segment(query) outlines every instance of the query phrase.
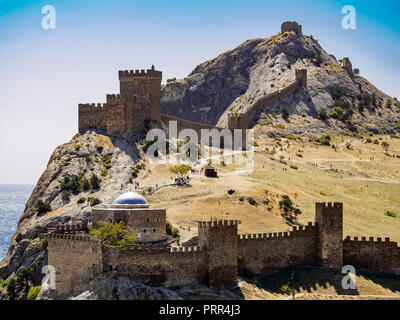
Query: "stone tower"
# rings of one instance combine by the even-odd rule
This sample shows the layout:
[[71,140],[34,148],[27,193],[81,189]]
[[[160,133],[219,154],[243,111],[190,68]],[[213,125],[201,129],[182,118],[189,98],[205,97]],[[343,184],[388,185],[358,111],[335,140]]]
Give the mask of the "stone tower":
[[132,102],[135,104],[140,101],[146,103],[146,102],[150,105],[150,109],[148,113],[148,120],[152,121],[160,119],[161,102],[161,90],[162,72],[155,70],[154,65],[149,70],[141,70],[119,71],[120,91],[121,99]]
[[295,77],[298,82],[300,86],[302,86],[306,87],[307,85],[307,69],[296,69],[295,72]]
[[236,285],[238,272],[237,260],[238,254],[238,221],[234,220],[214,220],[216,221],[199,222],[198,227],[199,243],[201,248],[207,252],[206,259],[206,280],[208,287],[216,289],[222,289],[232,287]]
[[318,257],[322,267],[335,269],[343,267],[343,203],[327,203],[329,204],[321,203],[316,203],[316,219],[318,231]]
[[282,33],[287,32],[291,32],[300,33],[301,35],[302,31],[302,26],[296,22],[292,22],[288,21],[286,22],[284,22],[281,26],[281,31]]

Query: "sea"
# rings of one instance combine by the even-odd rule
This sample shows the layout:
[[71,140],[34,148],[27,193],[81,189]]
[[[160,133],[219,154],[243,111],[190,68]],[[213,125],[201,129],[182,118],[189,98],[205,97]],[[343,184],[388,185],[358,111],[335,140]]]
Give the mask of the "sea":
[[34,185],[0,185],[0,261],[6,256],[9,244],[12,236],[15,232],[17,225],[19,219],[25,209],[25,205],[34,188]]

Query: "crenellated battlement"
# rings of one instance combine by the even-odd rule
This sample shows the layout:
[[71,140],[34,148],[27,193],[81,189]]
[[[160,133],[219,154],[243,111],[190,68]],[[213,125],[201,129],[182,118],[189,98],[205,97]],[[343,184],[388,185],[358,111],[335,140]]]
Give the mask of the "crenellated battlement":
[[78,107],[80,112],[85,111],[102,111],[105,106],[106,108],[106,103],[87,103],[85,104],[78,104]]
[[144,69],[138,70],[140,69],[134,70],[127,70],[119,71],[119,80],[122,81],[129,81],[129,79],[134,78],[141,77],[162,78],[162,72],[154,69],[153,65],[151,69],[144,70]]
[[126,98],[122,96],[119,94],[108,94],[107,93],[106,98],[107,103],[112,104],[122,104],[126,102]]
[[55,234],[50,233],[41,235],[41,238],[46,238],[49,240],[62,240],[75,241],[91,243],[100,243],[102,242],[98,238],[92,237],[88,235],[84,235],[66,234],[61,234],[53,233]]
[[390,244],[395,246],[398,247],[398,243],[394,241],[391,241],[390,237],[386,237],[385,236],[384,241],[382,237],[369,237],[367,241],[367,237],[354,237],[348,236],[343,240],[345,241],[362,243],[367,244],[367,243],[376,244],[382,243],[383,244]]
[[303,226],[299,227],[296,226],[292,227],[292,231],[284,232],[265,233],[251,234],[239,234],[238,237],[239,240],[280,240],[298,235],[300,232],[304,232],[315,231],[316,227],[316,223],[309,222],[307,226]]
[[322,202],[320,203],[316,203],[316,208],[334,208],[343,209],[343,203],[335,202],[336,203],[327,202],[329,203]]
[[201,247],[200,246],[176,247],[171,247],[166,243],[162,243],[160,244],[140,244],[124,248],[107,245],[103,244],[104,248],[112,250],[117,250],[121,252],[135,251],[139,251],[151,253],[161,252],[172,253],[180,253],[195,252],[199,252],[203,251]]
[[237,220],[223,220],[219,219],[221,220],[202,221],[198,221],[198,227],[201,228],[212,228],[226,226],[235,226],[241,223]]

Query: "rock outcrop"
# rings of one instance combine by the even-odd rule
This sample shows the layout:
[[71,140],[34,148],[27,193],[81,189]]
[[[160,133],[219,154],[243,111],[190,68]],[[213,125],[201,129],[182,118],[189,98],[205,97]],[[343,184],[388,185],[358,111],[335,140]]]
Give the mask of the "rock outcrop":
[[[40,178],[27,203],[25,210],[19,220],[17,229],[11,241],[7,255],[0,263],[0,279],[6,279],[16,274],[22,266],[32,266],[35,270],[34,284],[39,285],[42,277],[41,270],[42,266],[46,264],[47,260],[46,250],[38,237],[46,228],[55,226],[59,223],[67,223],[73,219],[86,219],[90,213],[90,198],[99,200],[106,203],[112,202],[118,195],[132,189],[131,180],[133,168],[141,158],[139,150],[134,142],[122,139],[115,139],[93,132],[88,132],[81,135],[77,135],[68,143],[58,146],[51,156],[46,169]],[[50,205],[52,210],[45,213],[39,213],[36,204],[40,200]],[[75,190],[76,185],[72,184],[66,187],[61,185],[66,177],[73,178],[74,176],[78,178],[79,187]],[[90,179],[94,175],[100,179],[100,188],[95,189],[90,186]],[[89,183],[89,187],[86,191],[82,187],[85,178]]]
[[[286,86],[294,80],[296,69],[307,69],[307,86],[297,90],[287,97],[264,107],[251,124],[255,125],[262,114],[279,113],[281,107],[286,107],[289,113],[297,115],[305,114],[316,118],[322,108],[326,109],[328,115],[334,111],[338,98],[333,90],[337,87],[343,89],[343,94],[340,98],[347,103],[355,116],[345,120],[360,125],[361,129],[370,127],[385,128],[387,132],[392,130],[395,124],[394,118],[399,120],[399,103],[392,98],[376,88],[365,79],[353,74],[352,67],[349,59],[343,59],[343,68],[334,56],[327,53],[313,37],[303,35],[300,25],[294,22],[283,23],[281,32],[269,38],[248,40],[236,48],[221,54],[212,60],[200,64],[185,78],[168,83],[162,90],[162,113],[177,115],[181,118],[224,127],[229,112],[238,114],[244,112],[263,97]],[[392,109],[384,108],[385,103],[390,99],[396,107]]]

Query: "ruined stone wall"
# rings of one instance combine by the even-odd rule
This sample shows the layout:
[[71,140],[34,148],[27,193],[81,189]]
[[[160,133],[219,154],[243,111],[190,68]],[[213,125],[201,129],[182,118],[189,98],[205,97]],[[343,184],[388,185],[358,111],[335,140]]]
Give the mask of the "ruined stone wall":
[[204,283],[206,270],[205,263],[205,252],[198,247],[190,247],[168,248],[164,246],[159,247],[143,246],[141,248],[129,249],[122,249],[117,247],[103,246],[102,260],[103,272],[116,271],[120,274],[149,285],[157,286],[172,287],[197,283]]
[[125,225],[134,229],[137,230],[137,238],[139,242],[150,242],[164,240],[166,239],[166,209],[151,209],[147,208],[139,209],[108,209],[94,208],[92,211],[92,222],[94,227],[97,227],[99,221],[109,221],[117,224],[119,221],[123,221]]
[[354,77],[353,69],[352,64],[349,58],[348,57],[344,57],[346,58],[343,58],[343,69],[346,70],[347,73],[352,77]]
[[47,234],[48,244],[48,264],[56,268],[56,289],[59,294],[66,294],[84,289],[88,282],[101,275],[101,243],[96,239],[86,236],[71,235],[51,234]]
[[200,247],[206,251],[206,282],[209,287],[217,289],[222,289],[231,287],[236,285],[238,271],[237,267],[238,247],[238,238],[237,234],[238,228],[238,221],[232,220],[218,220],[220,221],[199,222],[198,227],[198,234]]
[[268,272],[272,270],[297,265],[312,265],[317,263],[317,227],[310,222],[307,226],[300,228],[296,227],[290,232],[268,233],[248,235],[238,235],[238,252],[239,268],[248,270],[254,273],[261,273]]
[[367,241],[367,237],[362,237],[360,240],[357,236],[353,239],[347,236],[343,243],[343,260],[345,265],[353,265],[356,269],[358,268],[380,272],[400,275],[400,248],[396,242],[390,241],[390,238],[385,238],[385,242],[380,238],[375,239],[371,236]]
[[282,33],[287,32],[291,32],[302,33],[302,26],[296,22],[292,22],[288,21],[289,22],[284,22],[281,26],[281,31]]

